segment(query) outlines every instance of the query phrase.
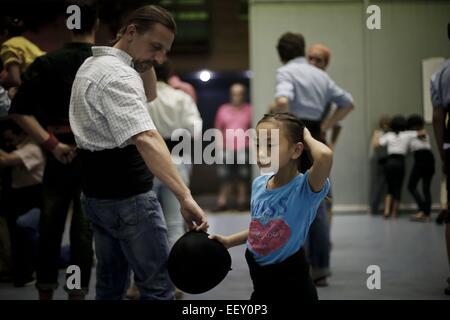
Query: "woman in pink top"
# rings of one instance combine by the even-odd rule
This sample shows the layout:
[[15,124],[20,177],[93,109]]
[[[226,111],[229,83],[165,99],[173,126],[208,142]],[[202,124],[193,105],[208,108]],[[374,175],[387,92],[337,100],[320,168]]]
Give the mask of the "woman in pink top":
[[[226,210],[228,199],[235,185],[237,184],[237,204],[239,210],[247,210],[249,206],[248,201],[248,183],[250,176],[250,168],[248,162],[248,156],[249,138],[245,133],[251,126],[251,106],[245,102],[246,90],[245,86],[241,84],[233,84],[230,89],[230,102],[221,106],[218,110],[215,121],[215,128],[220,129],[224,138],[221,145],[223,152],[224,160],[224,164],[218,166],[218,175],[221,181],[220,193],[218,198],[216,211]],[[226,164],[226,158],[233,159],[233,163]],[[228,137],[226,129],[232,129],[228,131]]]

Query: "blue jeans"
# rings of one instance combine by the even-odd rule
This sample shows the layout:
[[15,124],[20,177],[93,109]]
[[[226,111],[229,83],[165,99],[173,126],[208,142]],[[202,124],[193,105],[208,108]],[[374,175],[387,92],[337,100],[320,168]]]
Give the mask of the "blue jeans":
[[81,199],[85,211],[93,226],[97,264],[96,300],[122,300],[129,285],[130,269],[134,271],[134,280],[140,292],[141,299],[150,300],[174,299],[174,287],[168,275],[167,264],[169,249],[166,226],[161,208],[154,191],[149,192],[122,199],[99,199],[89,198],[82,194]]
[[307,242],[305,246],[312,269],[313,273],[313,279],[328,275],[329,274],[330,256],[330,234],[325,201],[322,201],[319,207],[315,218],[310,228]]
[[[163,211],[168,230],[168,236],[170,248],[186,231],[185,222],[180,212],[180,205],[178,200],[173,192],[163,183],[159,179],[155,177],[154,179],[153,190],[156,194],[161,204]],[[182,178],[184,183],[189,187],[190,173],[190,165],[181,164],[176,166],[180,175]]]

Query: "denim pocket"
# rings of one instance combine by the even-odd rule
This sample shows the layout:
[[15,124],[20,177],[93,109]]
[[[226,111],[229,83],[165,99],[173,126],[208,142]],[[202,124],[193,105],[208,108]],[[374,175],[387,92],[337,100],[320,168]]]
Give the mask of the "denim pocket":
[[138,217],[137,210],[136,197],[134,197],[123,201],[122,203],[118,203],[116,210],[117,210],[117,214],[121,222],[127,226],[136,226],[138,223]]
[[138,209],[140,221],[144,224],[149,224],[153,227],[160,228],[167,230],[166,224],[161,206],[154,192],[149,193],[145,194],[139,199],[138,204],[139,208]]

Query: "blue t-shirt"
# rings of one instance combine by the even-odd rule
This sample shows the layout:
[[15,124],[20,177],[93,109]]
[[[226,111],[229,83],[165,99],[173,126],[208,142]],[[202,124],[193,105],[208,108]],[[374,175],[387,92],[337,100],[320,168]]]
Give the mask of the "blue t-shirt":
[[309,170],[304,174],[299,174],[287,184],[283,186],[269,191],[266,186],[271,176],[267,175],[260,176],[254,180],[252,185],[251,206],[251,219],[247,244],[247,248],[252,252],[257,263],[261,265],[267,265],[281,262],[298,251],[305,241],[310,227],[316,215],[317,210],[321,202],[328,193],[331,184],[328,178],[321,191],[316,193],[311,190],[308,180]]

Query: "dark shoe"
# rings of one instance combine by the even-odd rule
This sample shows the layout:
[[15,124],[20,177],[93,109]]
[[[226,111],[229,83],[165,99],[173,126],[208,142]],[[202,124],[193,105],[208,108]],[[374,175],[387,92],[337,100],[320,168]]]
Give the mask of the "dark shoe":
[[134,284],[129,288],[128,289],[126,293],[126,298],[130,300],[139,300],[140,298],[140,294],[139,290],[135,284]]
[[438,225],[442,225],[444,222],[447,216],[448,212],[447,210],[441,210],[441,211],[436,219],[437,220],[435,220]]

